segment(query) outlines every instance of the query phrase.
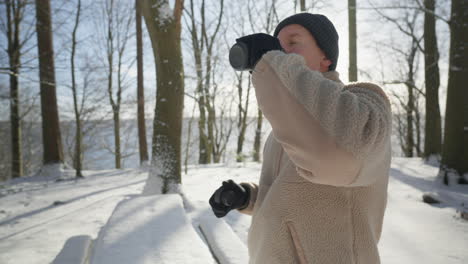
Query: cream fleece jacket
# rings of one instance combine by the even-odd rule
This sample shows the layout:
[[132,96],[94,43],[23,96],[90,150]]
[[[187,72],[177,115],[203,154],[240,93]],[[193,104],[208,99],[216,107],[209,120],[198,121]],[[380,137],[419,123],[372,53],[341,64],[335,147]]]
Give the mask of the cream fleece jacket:
[[300,55],[284,53],[280,51],[269,51],[257,64],[252,75],[258,104],[273,128],[265,144],[260,183],[242,183],[251,193],[248,207],[239,211],[252,215],[252,223],[249,232],[248,243],[250,263],[380,263],[377,246],[380,237],[386,203],[388,179],[391,157],[390,141],[391,121],[391,108],[387,97],[379,86],[369,83],[355,83],[344,86],[339,80],[336,72],[321,73],[309,69]]

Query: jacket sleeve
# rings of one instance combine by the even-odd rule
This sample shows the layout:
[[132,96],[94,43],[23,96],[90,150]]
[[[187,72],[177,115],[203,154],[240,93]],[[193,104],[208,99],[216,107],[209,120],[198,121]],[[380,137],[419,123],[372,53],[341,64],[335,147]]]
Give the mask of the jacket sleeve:
[[258,185],[254,183],[241,183],[240,185],[249,190],[249,201],[246,207],[242,208],[243,209],[238,209],[239,212],[249,215],[252,215],[253,210],[257,197],[258,189]]
[[300,175],[312,182],[337,186],[344,186],[367,185],[372,183],[374,179],[359,179],[359,173],[365,160],[372,155],[379,154],[389,140],[391,125],[391,111],[388,99],[382,89],[375,84],[367,83],[357,83],[345,89],[343,84],[325,78],[322,73],[310,70],[306,65],[302,56],[295,54],[286,54],[280,51],[270,51],[262,57],[255,68],[252,77],[259,106],[270,123],[275,137],[287,153]]

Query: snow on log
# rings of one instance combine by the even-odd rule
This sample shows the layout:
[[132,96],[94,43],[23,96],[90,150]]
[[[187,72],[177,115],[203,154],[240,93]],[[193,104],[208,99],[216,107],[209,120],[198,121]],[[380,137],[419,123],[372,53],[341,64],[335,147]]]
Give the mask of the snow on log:
[[93,251],[91,264],[106,264],[131,263],[135,264],[158,263],[162,264],[193,263],[214,263],[214,260],[208,248],[196,232],[185,213],[181,197],[175,193],[166,195],[140,196],[122,201],[117,206],[108,222],[103,228],[98,236]]
[[200,228],[210,247],[210,248],[220,264],[244,264],[249,262],[248,251],[246,246],[234,232],[228,224],[224,220],[215,218],[214,216],[206,216],[200,219]]
[[65,243],[62,249],[52,263],[53,264],[84,264],[88,263],[89,254],[92,243],[92,237],[85,235],[80,236],[74,236],[68,239]]

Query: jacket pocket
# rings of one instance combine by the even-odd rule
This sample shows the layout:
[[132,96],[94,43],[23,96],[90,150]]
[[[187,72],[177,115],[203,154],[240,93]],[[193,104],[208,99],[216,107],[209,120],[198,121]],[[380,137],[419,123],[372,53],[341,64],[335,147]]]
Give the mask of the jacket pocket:
[[289,221],[285,223],[292,242],[292,246],[295,252],[296,258],[299,264],[306,264],[308,263],[306,259],[304,250],[300,243],[299,237],[293,224],[291,221]]

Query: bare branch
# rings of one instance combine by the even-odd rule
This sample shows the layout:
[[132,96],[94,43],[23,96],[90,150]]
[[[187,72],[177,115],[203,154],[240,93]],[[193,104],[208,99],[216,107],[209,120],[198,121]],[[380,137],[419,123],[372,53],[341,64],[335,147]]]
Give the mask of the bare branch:
[[370,3],[370,7],[360,7],[357,9],[362,10],[373,10],[377,9],[382,10],[416,10],[427,13],[432,15],[436,18],[448,24],[450,24],[450,20],[446,18],[445,18],[438,14],[432,11],[425,8],[422,5],[419,1],[420,0],[416,0],[418,6],[405,6],[401,5],[395,6],[377,6],[373,5],[369,0],[368,3],[369,5]]

